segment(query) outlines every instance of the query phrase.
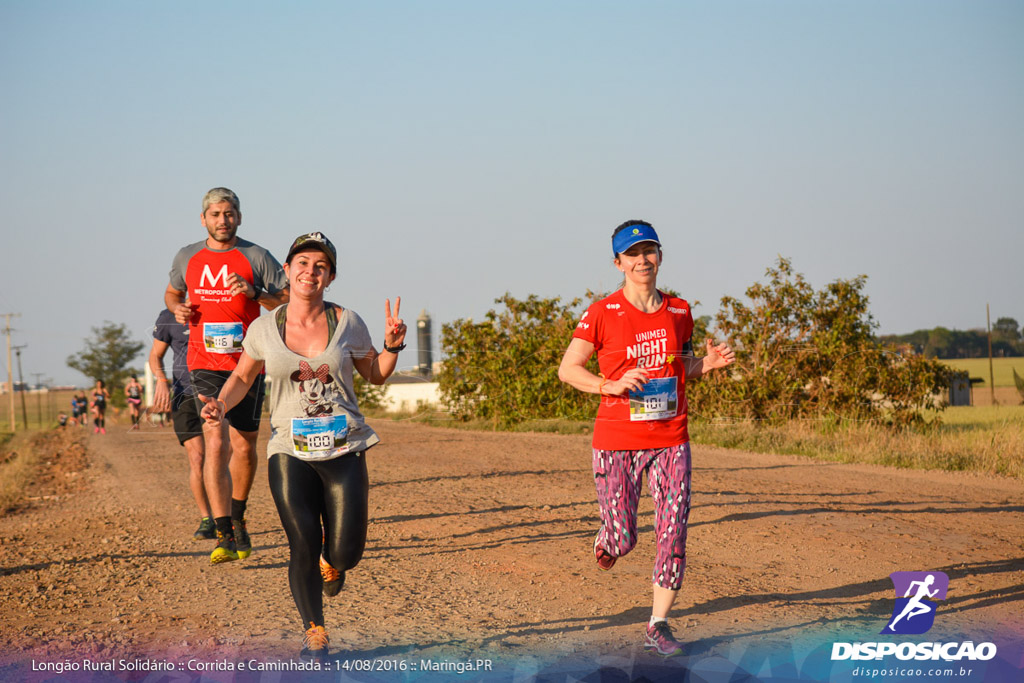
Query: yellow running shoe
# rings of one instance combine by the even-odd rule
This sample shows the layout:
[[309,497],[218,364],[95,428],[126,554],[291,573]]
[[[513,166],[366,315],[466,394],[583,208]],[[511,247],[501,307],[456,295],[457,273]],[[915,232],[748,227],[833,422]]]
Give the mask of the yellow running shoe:
[[232,519],[232,522],[238,556],[239,559],[244,559],[250,556],[252,550],[251,541],[246,526],[246,520]]
[[217,533],[218,543],[210,557],[211,564],[219,564],[225,562],[238,560],[239,557],[233,536],[224,536],[218,529]]

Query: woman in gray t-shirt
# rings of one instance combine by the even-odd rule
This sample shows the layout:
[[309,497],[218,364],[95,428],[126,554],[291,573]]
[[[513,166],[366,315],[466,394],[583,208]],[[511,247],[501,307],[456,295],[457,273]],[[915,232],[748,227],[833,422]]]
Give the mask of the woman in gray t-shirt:
[[368,479],[364,451],[379,441],[359,410],[353,386],[353,369],[373,384],[383,384],[395,369],[398,352],[403,349],[406,326],[399,317],[400,298],[396,299],[394,314],[387,299],[384,352],[374,350],[366,325],[356,313],[323,300],[324,291],[336,277],[337,256],[334,245],[318,231],[295,239],[284,265],[290,288],[290,301],[252,323],[245,336],[240,361],[216,398],[204,397],[203,418],[215,424],[242,399],[255,378],[265,370],[271,385],[269,396],[272,434],[268,447],[268,474],[271,491],[290,545],[289,584],[305,630],[301,657],[323,660],[328,654],[328,638],[324,626],[322,594],[335,596],[344,585],[345,571],[357,565],[365,547],[368,519]]

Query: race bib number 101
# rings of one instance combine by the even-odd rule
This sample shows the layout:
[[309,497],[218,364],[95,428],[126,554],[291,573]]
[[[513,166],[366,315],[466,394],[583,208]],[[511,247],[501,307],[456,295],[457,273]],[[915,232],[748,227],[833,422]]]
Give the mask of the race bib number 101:
[[629,391],[630,403],[630,421],[640,421],[671,419],[677,415],[678,405],[678,379],[673,376],[663,378],[651,378],[643,387],[641,391]]

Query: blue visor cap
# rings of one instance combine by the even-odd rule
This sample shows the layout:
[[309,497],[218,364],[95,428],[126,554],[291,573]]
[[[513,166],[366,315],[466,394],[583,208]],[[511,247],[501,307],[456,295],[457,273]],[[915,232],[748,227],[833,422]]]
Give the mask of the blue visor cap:
[[653,227],[643,224],[638,224],[624,229],[617,233],[613,238],[613,252],[616,256],[621,253],[624,252],[637,243],[649,241],[661,246],[659,238]]

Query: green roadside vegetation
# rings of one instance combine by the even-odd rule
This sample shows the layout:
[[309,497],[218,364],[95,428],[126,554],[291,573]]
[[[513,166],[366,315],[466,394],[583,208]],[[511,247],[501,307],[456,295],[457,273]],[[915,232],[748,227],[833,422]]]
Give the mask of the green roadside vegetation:
[[[736,362],[728,369],[686,384],[692,441],[756,452],[801,455],[839,462],[984,473],[1024,478],[1024,405],[944,408],[939,401],[948,393],[952,372],[962,361],[941,362],[917,350],[909,342],[888,343],[874,334],[876,324],[869,311],[865,276],[836,280],[817,290],[782,256],[740,297],[725,296],[716,315],[696,317],[693,338],[698,348],[707,337],[727,341],[736,353]],[[574,390],[558,380],[557,369],[587,302],[604,297],[588,291],[586,297],[566,301],[533,296],[518,300],[507,294],[495,300],[499,307],[477,320],[456,320],[441,327],[441,348],[445,361],[437,375],[441,410],[422,410],[403,419],[458,428],[586,434],[591,432],[597,405],[596,396]],[[1012,367],[1024,376],[1024,359],[1000,358],[996,385],[1013,387]],[[971,376],[987,375],[987,358],[964,362]],[[1001,320],[1009,332],[1018,330],[1015,321]]]
[[[1016,370],[1017,374],[1024,378],[1024,357],[992,358],[992,371],[995,387],[1014,387],[1013,371]],[[989,358],[970,358],[968,359],[944,359],[939,362],[956,370],[968,371],[970,377],[983,379],[981,383],[973,385],[977,388],[988,388],[990,376]]]
[[[765,453],[805,456],[833,462],[874,464],[913,469],[930,469],[991,474],[1024,479],[1024,405],[1013,406],[953,407],[928,415],[932,422],[925,427],[896,430],[868,422],[841,420],[799,421],[778,425],[755,424],[749,421],[704,420],[698,415],[691,416],[690,433],[693,443]],[[432,426],[472,430],[502,431],[495,421],[456,419],[443,411],[424,407],[418,411],[398,414],[373,411],[370,418],[413,422]],[[503,431],[567,434],[587,434],[592,433],[593,421],[559,419],[543,420],[536,419],[519,423]]]

